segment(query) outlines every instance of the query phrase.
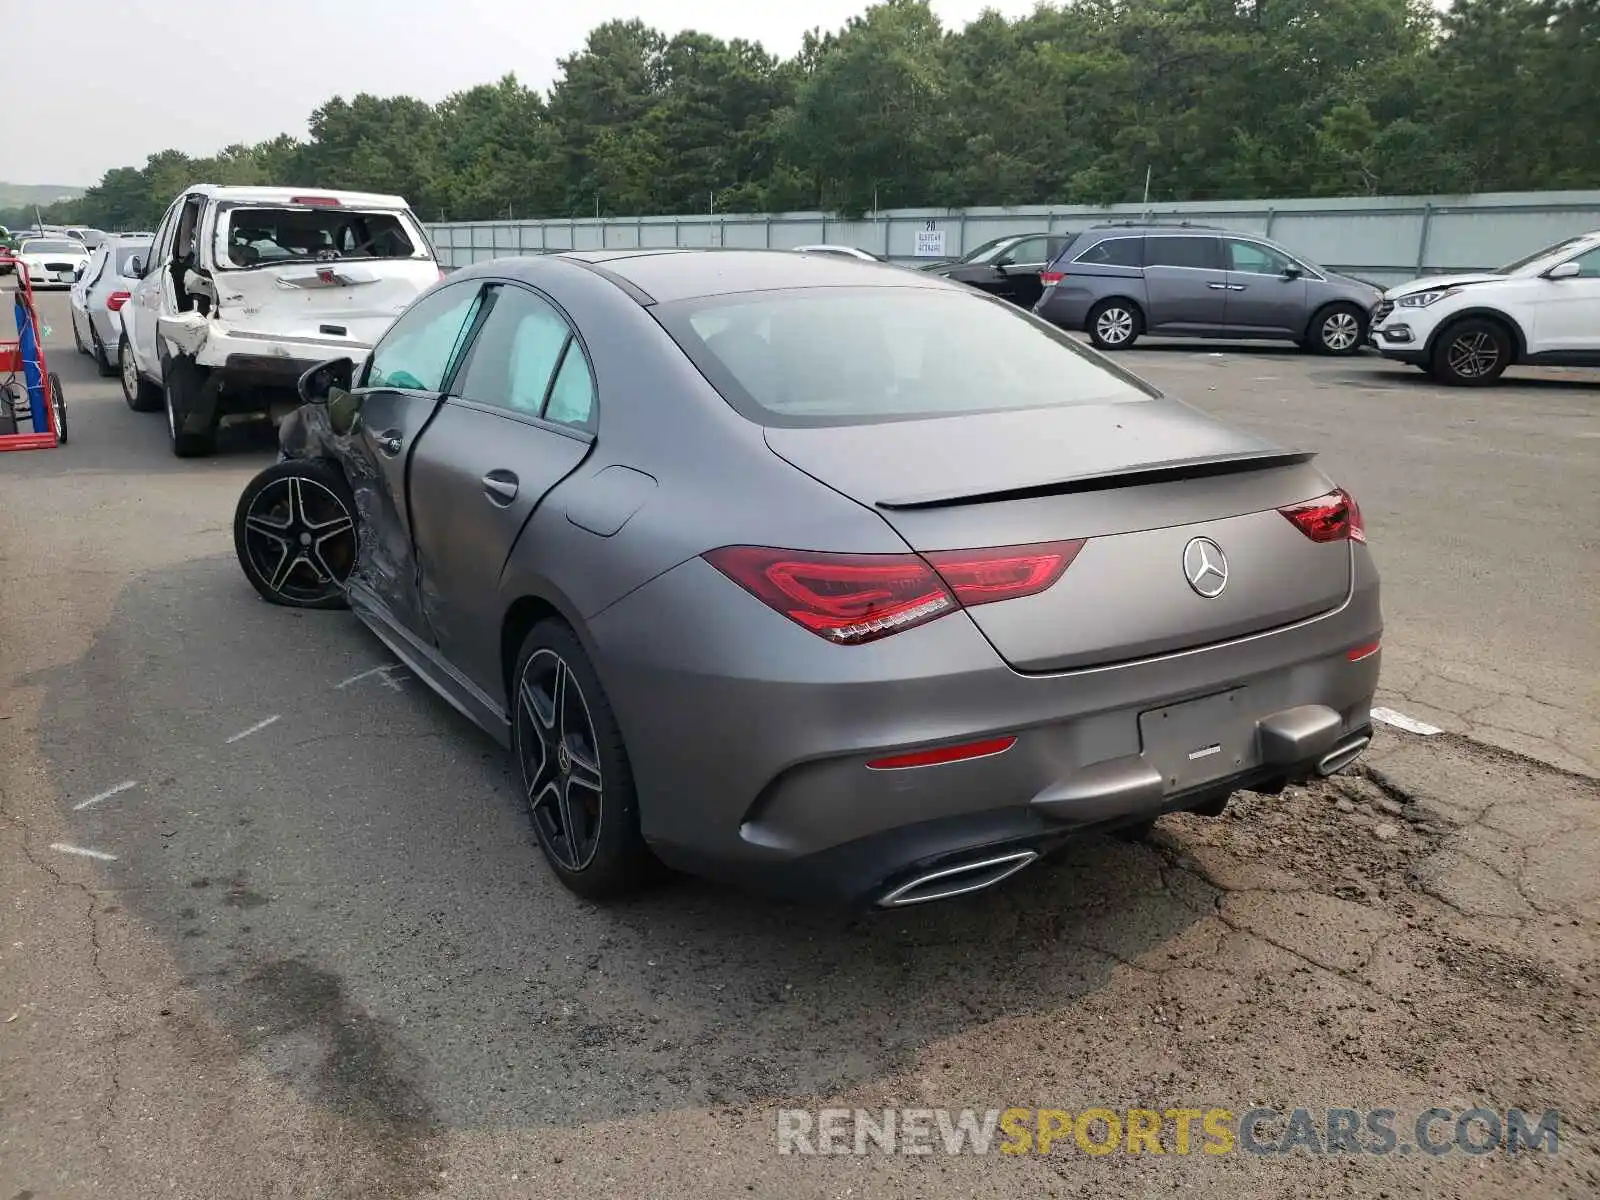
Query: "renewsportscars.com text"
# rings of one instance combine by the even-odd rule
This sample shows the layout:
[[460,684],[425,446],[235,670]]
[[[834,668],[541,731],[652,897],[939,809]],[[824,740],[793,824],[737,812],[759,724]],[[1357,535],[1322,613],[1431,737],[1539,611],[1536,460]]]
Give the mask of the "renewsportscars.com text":
[[1394,1109],[1297,1108],[1289,1112],[1255,1106],[1240,1113],[1222,1108],[1113,1109],[1099,1106],[1081,1110],[1015,1107],[1004,1109],[780,1109],[777,1115],[778,1152],[783,1155],[949,1154],[1206,1154],[1444,1155],[1533,1152],[1558,1153],[1560,1112],[1550,1108],[1535,1116],[1522,1110],[1432,1108],[1407,1116]]

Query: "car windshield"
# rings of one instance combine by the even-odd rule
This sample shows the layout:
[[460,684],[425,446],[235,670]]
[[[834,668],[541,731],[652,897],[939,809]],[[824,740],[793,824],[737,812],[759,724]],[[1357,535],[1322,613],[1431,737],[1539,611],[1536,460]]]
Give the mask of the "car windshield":
[[659,306],[656,316],[724,396],[740,413],[763,425],[840,425],[1072,405],[1143,401],[1158,395],[1144,384],[1095,358],[1072,338],[1000,301],[945,289],[884,287],[755,293]]
[[128,265],[131,259],[137,256],[147,256],[150,248],[150,243],[135,243],[131,244],[118,245],[115,250],[115,273],[120,276],[126,276]]
[[315,208],[273,208],[241,207],[226,212],[218,234],[226,248],[226,260],[233,268],[246,268],[295,261],[330,261],[426,258],[428,253],[402,214],[392,211],[368,211],[337,207]]
[[1014,235],[1009,235],[1004,237],[993,239],[980,245],[957,260],[962,263],[983,264],[997,257],[1012,243],[1019,239]]
[[1593,236],[1588,234],[1577,237],[1568,238],[1543,248],[1529,255],[1498,268],[1494,273],[1507,276],[1529,271],[1536,268],[1543,260],[1554,257],[1580,246]]
[[34,239],[22,243],[21,253],[28,255],[55,254],[67,254],[80,255],[85,252],[82,244],[69,239]]

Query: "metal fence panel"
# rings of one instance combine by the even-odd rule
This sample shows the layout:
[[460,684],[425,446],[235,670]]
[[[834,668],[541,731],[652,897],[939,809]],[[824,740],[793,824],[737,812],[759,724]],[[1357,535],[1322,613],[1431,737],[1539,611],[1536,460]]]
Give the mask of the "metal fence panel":
[[1428,273],[1484,269],[1506,262],[1566,236],[1600,228],[1600,191],[1416,197],[1370,197],[1220,201],[1154,205],[981,207],[963,210],[907,209],[880,212],[859,220],[843,220],[824,213],[723,214],[442,223],[427,226],[444,265],[452,267],[509,255],[610,248],[724,247],[789,249],[808,244],[848,244],[903,262],[915,261],[919,231],[943,230],[946,255],[957,256],[995,237],[1036,231],[1071,232],[1097,222],[1145,220],[1194,223],[1268,235],[1313,261],[1388,285]]

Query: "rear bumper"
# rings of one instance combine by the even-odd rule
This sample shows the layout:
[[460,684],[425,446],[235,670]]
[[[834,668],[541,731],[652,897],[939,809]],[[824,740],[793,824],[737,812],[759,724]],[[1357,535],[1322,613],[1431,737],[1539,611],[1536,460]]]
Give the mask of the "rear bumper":
[[1032,310],[1036,315],[1061,328],[1079,331],[1084,328],[1089,310],[1099,297],[1096,293],[1084,287],[1059,284],[1047,288]]
[[[642,831],[662,860],[696,872],[813,900],[872,903],[911,871],[1004,847],[1050,847],[1076,834],[1213,802],[1242,786],[1270,787],[1314,774],[1322,757],[1367,730],[1379,672],[1378,652],[1352,662],[1347,652],[1378,639],[1382,626],[1377,581],[1365,548],[1356,548],[1355,588],[1338,610],[1275,632],[1129,664],[1048,675],[1022,675],[1004,664],[965,614],[957,614],[864,647],[833,647],[777,618],[696,559],[670,571],[590,620],[593,655],[621,726],[638,788]],[[1238,714],[1179,746],[1157,745],[1142,714],[1224,692],[1236,697]],[[933,766],[874,771],[866,763],[883,756],[998,737],[1016,738],[1004,752]]]
[[[1320,755],[1287,764],[1263,766],[1152,801],[1118,802],[1107,796],[1091,819],[1056,821],[1033,806],[1012,806],[904,825],[797,858],[760,862],[707,855],[695,847],[655,845],[656,854],[677,868],[786,899],[854,908],[895,907],[945,897],[933,893],[946,888],[953,894],[981,889],[967,885],[961,871],[974,865],[1013,864],[995,882],[1056,851],[1076,837],[1113,830],[1167,813],[1199,810],[1216,815],[1231,794],[1245,788],[1275,793],[1285,785],[1318,776]],[[1341,767],[1358,757],[1370,740],[1371,725],[1362,725],[1340,737],[1337,747]],[[911,889],[931,877],[940,882],[918,892]],[[988,871],[971,882],[987,886]]]

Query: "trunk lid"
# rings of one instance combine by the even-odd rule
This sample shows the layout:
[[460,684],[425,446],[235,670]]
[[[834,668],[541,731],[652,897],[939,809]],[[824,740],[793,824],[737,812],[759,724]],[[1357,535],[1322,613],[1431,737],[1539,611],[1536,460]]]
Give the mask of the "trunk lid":
[[346,340],[361,349],[370,348],[411,301],[441,278],[429,244],[409,211],[306,200],[285,205],[240,204],[226,207],[218,216],[215,232],[216,271],[211,281],[217,300],[216,315],[237,335],[297,341]]
[[215,281],[218,297],[217,315],[237,334],[255,334],[268,339],[319,340],[342,337],[369,349],[395,319],[420,293],[440,279],[438,269],[431,261],[397,260],[391,261],[314,263],[298,262],[218,273]]
[[[1331,490],[1305,453],[1291,452],[1220,425],[1185,404],[1162,400],[848,426],[767,428],[767,445],[788,463],[878,512],[915,551],[928,552],[1087,539],[1064,577],[1042,594],[967,608],[970,617],[1008,663],[1021,672],[1046,672],[1106,665],[1197,647],[1276,628],[1337,608],[1349,594],[1352,565],[1347,541],[1314,543],[1277,510]],[[1226,560],[1226,586],[1209,598],[1189,584],[1184,556],[1194,538],[1207,538]]]

